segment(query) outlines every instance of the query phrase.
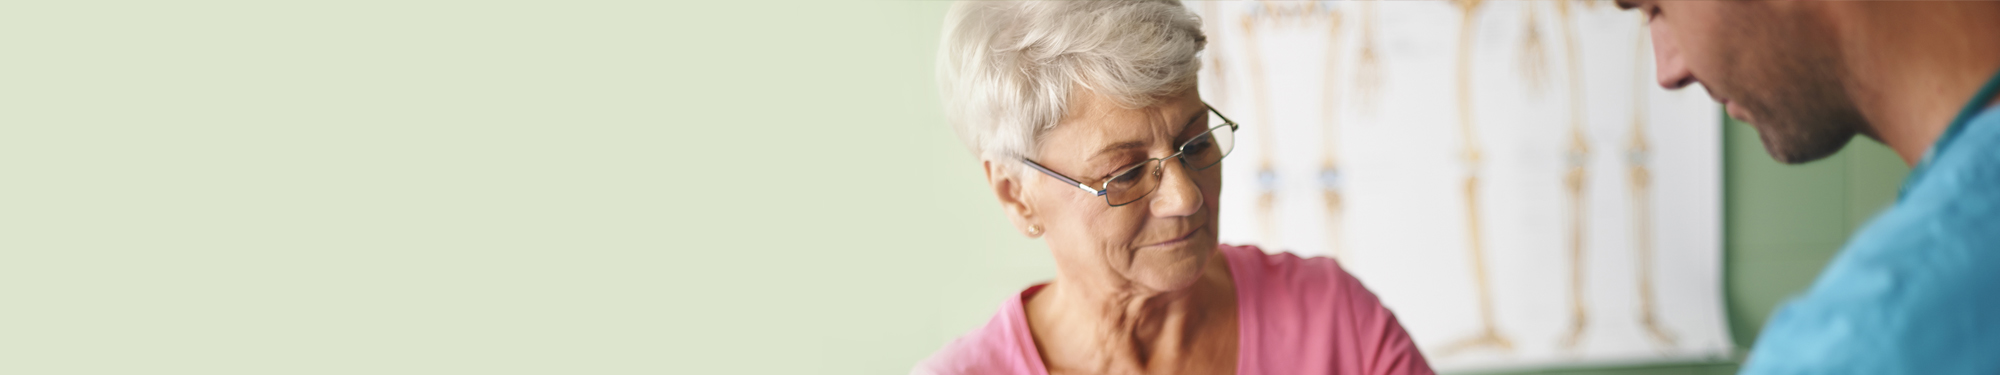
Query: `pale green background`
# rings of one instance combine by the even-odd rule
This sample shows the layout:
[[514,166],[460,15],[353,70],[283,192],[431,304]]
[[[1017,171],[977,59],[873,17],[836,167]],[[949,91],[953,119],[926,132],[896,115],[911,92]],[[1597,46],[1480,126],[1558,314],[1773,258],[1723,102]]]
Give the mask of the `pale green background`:
[[[644,2],[343,1],[307,3],[15,2],[0,6],[0,374],[898,374],[945,342],[984,321],[1006,295],[1052,274],[1045,248],[1012,232],[987,193],[977,166],[942,122],[929,74],[944,2]],[[1773,305],[1805,284],[1855,225],[1888,202],[1903,168],[1878,144],[1806,167],[1781,168],[1763,157],[1747,127],[1731,126],[1726,141],[1729,313],[1739,341],[1747,344]],[[1668,374],[1723,373],[1729,364],[1591,370]]]

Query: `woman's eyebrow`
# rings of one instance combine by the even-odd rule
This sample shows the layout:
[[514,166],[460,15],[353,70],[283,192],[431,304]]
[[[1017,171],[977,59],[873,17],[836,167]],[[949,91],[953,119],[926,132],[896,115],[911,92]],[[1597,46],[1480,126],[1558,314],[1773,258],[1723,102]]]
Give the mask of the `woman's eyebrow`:
[[1190,127],[1200,120],[1208,111],[1205,107],[1193,115],[1189,117],[1188,121],[1182,126],[1181,132],[1186,132],[1187,128]]
[[1093,156],[1092,159],[1100,158],[1106,155],[1122,151],[1134,149],[1141,149],[1145,147],[1145,143],[1140,141],[1126,141],[1110,145],[1102,149]]
[[[1126,141],[1107,146],[1101,149],[1090,158],[1095,159],[1117,152],[1134,149],[1140,149],[1145,147],[1145,143],[1140,141]],[[1206,108],[1190,117],[1181,129],[1180,133],[1185,133],[1187,129],[1197,123],[1206,112]]]

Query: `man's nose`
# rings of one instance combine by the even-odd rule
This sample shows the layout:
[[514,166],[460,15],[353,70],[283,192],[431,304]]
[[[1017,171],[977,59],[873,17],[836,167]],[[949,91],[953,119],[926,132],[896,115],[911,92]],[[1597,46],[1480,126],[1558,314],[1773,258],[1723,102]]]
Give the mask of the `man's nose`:
[[1193,177],[1192,172],[1180,159],[1176,158],[1162,161],[1160,173],[1161,185],[1155,193],[1150,207],[1154,215],[1164,217],[1179,217],[1192,215],[1199,211],[1204,205],[1202,192]]
[[1656,63],[1656,72],[1658,83],[1661,87],[1668,89],[1679,89],[1694,83],[1695,79],[1692,73],[1688,68],[1679,48],[1668,28],[1662,25],[1649,25]]

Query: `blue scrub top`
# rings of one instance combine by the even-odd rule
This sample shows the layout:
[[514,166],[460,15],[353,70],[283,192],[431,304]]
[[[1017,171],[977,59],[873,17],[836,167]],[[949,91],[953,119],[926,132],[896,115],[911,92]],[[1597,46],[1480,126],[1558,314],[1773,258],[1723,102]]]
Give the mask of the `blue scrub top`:
[[2000,374],[2000,111],[1986,106],[2000,89],[2000,75],[1995,75],[1964,109],[1907,178],[1897,203],[1858,232],[1803,296],[1791,301],[1770,319],[1741,372],[1745,374]]

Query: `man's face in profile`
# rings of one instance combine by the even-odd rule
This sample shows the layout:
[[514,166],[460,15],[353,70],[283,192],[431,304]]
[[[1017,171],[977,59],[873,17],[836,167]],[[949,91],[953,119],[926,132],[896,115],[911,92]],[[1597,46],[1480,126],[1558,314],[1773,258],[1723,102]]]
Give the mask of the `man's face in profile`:
[[1700,82],[1714,99],[1723,104],[1729,115],[1756,127],[1768,153],[1779,162],[1794,164],[1815,160],[1835,153],[1856,134],[1869,134],[1870,128],[1845,91],[1847,70],[1840,58],[1834,29],[1817,2],[1789,1],[1695,1],[1617,0],[1619,7],[1645,12],[1653,39],[1659,84],[1672,90]]

